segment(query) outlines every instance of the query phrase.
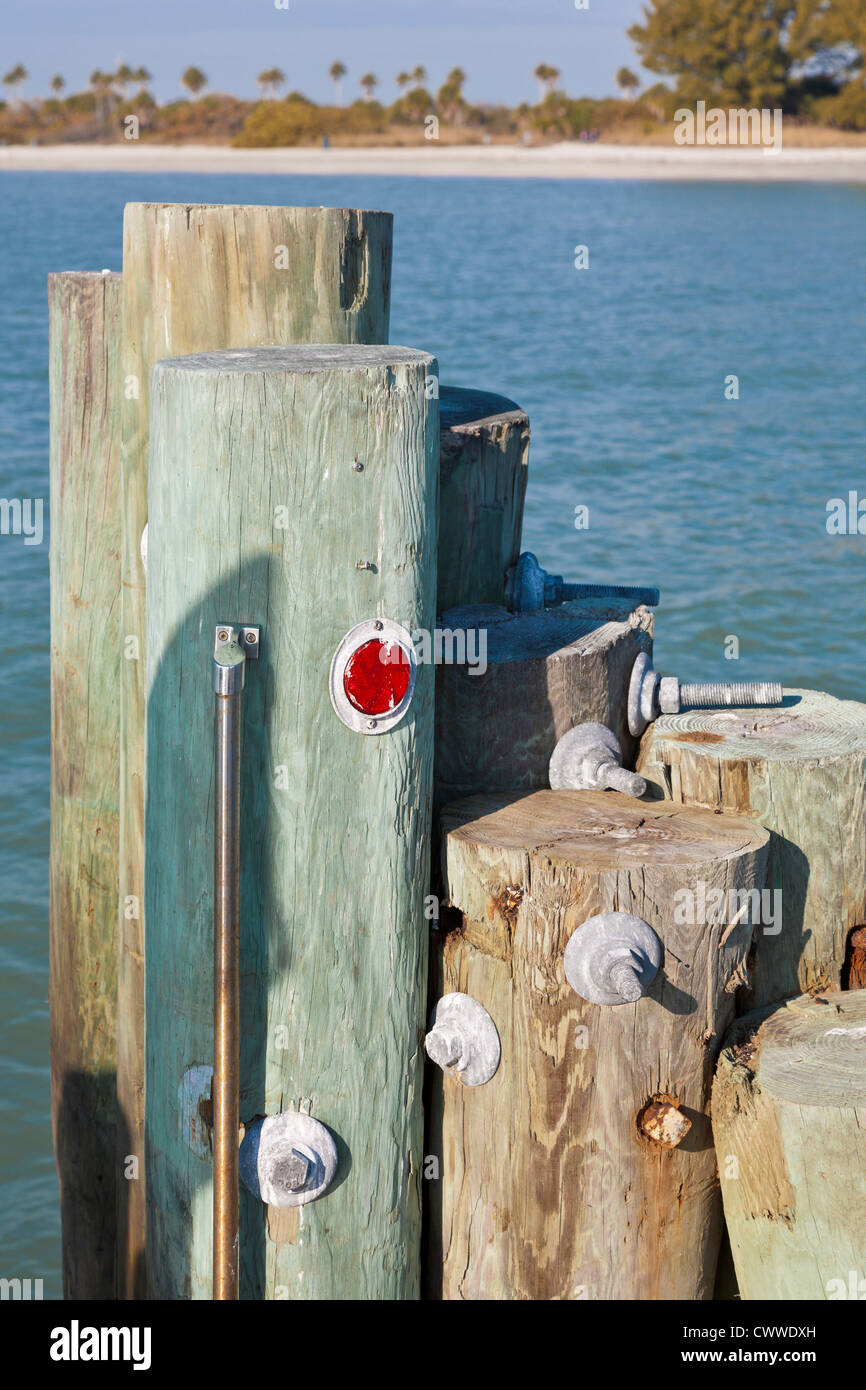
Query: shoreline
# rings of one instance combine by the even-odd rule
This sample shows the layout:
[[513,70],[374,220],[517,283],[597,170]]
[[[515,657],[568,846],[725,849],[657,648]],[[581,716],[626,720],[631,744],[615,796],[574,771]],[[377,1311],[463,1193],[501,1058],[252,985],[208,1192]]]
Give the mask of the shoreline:
[[0,146],[0,171],[157,173],[161,172],[395,176],[428,177],[689,180],[866,182],[866,146],[795,147],[774,153],[755,148],[585,144],[565,142],[536,148],[506,145],[362,147],[247,149],[207,145],[88,145]]

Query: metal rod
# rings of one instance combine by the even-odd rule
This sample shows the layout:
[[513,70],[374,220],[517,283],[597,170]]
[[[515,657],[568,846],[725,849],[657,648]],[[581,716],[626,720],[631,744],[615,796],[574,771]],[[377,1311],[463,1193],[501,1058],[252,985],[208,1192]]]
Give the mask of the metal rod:
[[232,629],[219,628],[213,663],[215,711],[214,945],[214,1066],[212,1088],[213,1112],[213,1300],[238,1300],[238,1250],[239,1213],[238,1179],[239,1096],[239,920],[241,717],[246,656]]

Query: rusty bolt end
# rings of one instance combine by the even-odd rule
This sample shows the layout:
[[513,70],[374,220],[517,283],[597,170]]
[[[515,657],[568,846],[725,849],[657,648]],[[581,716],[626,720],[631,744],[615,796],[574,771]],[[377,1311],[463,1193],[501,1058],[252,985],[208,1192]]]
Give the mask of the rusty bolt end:
[[676,1148],[682,1141],[691,1128],[691,1122],[676,1103],[662,1099],[656,1099],[649,1103],[639,1115],[639,1128],[644,1136],[660,1146],[671,1149]]

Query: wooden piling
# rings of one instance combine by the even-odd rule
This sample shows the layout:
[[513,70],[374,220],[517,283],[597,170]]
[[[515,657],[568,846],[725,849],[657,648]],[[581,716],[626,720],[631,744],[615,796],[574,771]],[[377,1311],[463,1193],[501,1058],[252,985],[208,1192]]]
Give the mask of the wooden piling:
[[440,387],[440,515],[437,610],[440,614],[457,605],[503,604],[506,572],[519,558],[529,449],[529,419],[518,405],[504,397],[484,391],[444,386]]
[[866,1111],[866,1072],[862,1063],[866,1030],[866,990],[807,995],[751,1013],[734,1024],[719,1060],[712,1098],[712,1121],[727,1224],[741,1297],[747,1300],[862,1300],[866,1291],[866,1137],[862,1120]]
[[[614,792],[547,791],[476,796],[442,812],[444,871],[448,901],[462,916],[441,942],[440,991],[468,993],[489,1011],[501,1037],[501,1066],[491,1081],[471,1088],[434,1068],[427,1147],[440,1161],[439,1181],[428,1181],[431,1296],[450,1300],[705,1299],[712,1297],[721,1226],[721,1209],[709,1121],[712,1060],[735,1011],[733,996],[749,946],[751,927],[745,919],[677,921],[677,895],[686,891],[697,902],[704,880],[728,892],[762,887],[768,834],[751,821],[668,805],[652,807]],[[567,984],[564,949],[591,916],[611,910],[643,917],[664,945],[663,965],[645,996],[633,1004],[604,1005],[587,1002]]]
[[114,1295],[115,1220],[116,1158],[116,1032],[118,857],[120,617],[120,444],[121,278],[113,274],[63,273],[48,276],[50,320],[51,704],[50,983],[52,1114],[61,1199],[63,1288],[66,1299],[108,1299]]
[[652,651],[653,614],[622,599],[605,602],[579,600],[536,613],[514,614],[501,607],[485,605],[451,610],[442,616],[443,631],[462,633],[465,650],[484,662],[452,664],[446,659],[436,670],[436,806],[482,791],[547,788],[549,760],[559,738],[577,723],[597,721],[613,729],[622,747],[626,766],[631,764],[637,746],[627,726],[628,675],[640,651]]
[[838,988],[843,981],[850,936],[866,922],[866,705],[806,690],[788,690],[783,708],[691,712],[658,718],[644,734],[637,767],[641,775],[656,788],[656,794],[676,802],[754,817],[772,833],[767,888],[778,897],[769,899],[755,935],[751,984],[737,1001],[741,1012],[815,988]]
[[[122,629],[124,637],[121,694],[122,727],[120,836],[121,948],[119,975],[118,1099],[126,1138],[120,1158],[133,1154],[144,1168],[144,976],[145,972],[144,873],[145,577],[140,548],[147,515],[150,373],[156,360],[184,353],[290,343],[383,343],[388,341],[392,231],[391,214],[322,208],[129,204],[124,216],[123,591]],[[121,1184],[119,1281],[121,1296],[142,1297],[145,1203],[143,1170],[140,1182]]]
[[314,347],[203,354],[160,363],[155,370],[149,483],[147,852],[148,1264],[151,1293],[158,1298],[211,1297],[211,1176],[206,1122],[212,1052],[211,975],[213,721],[210,669],[214,626],[225,621],[261,623],[261,655],[247,672],[244,694],[241,917],[241,1121],[292,1109],[309,1112],[332,1131],[338,1146],[335,1185],[310,1205],[266,1211],[251,1193],[241,1193],[241,1298],[398,1299],[418,1296],[422,1147],[420,1080],[426,985],[428,851],[433,741],[433,670],[420,665],[409,712],[391,732],[367,735],[346,728],[329,703],[329,670],[337,644],[362,619],[393,619],[411,632],[434,625],[439,434],[434,358],[401,347]]

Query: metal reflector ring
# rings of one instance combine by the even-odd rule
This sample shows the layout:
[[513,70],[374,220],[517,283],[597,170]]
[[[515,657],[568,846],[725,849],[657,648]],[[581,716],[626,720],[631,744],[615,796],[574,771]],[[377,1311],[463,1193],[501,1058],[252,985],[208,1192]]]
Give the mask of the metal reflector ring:
[[377,735],[390,731],[401,721],[412,699],[417,671],[417,655],[408,630],[388,619],[368,619],[357,625],[346,634],[338,645],[331,664],[329,682],[330,698],[335,711],[343,723],[355,732]]

